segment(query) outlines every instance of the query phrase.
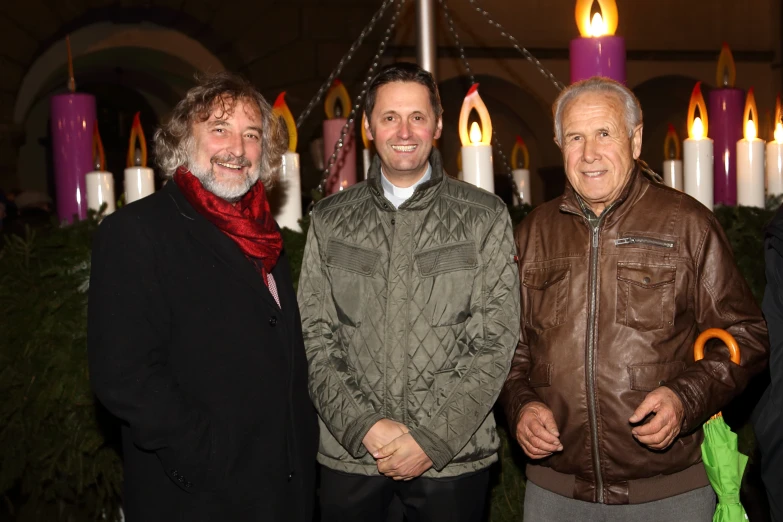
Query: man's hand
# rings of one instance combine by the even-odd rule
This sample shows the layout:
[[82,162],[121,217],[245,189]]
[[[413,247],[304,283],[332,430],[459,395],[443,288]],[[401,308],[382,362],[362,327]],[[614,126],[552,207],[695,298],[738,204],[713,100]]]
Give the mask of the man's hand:
[[398,437],[408,433],[408,429],[405,425],[389,419],[382,419],[374,424],[362,440],[362,442],[368,452],[372,454],[387,445]]
[[639,442],[655,450],[662,450],[671,445],[679,433],[682,425],[684,410],[682,402],[675,392],[663,385],[649,393],[628,420],[633,424],[638,423],[651,413],[656,414],[644,424],[632,428],[632,434]]
[[559,439],[559,432],[552,412],[547,406],[540,402],[530,402],[522,408],[517,425],[516,438],[526,455],[532,459],[540,459],[550,456],[553,452],[562,451],[563,447]]
[[395,440],[372,454],[376,459],[379,472],[395,480],[409,480],[419,476],[432,466],[431,460],[408,432]]

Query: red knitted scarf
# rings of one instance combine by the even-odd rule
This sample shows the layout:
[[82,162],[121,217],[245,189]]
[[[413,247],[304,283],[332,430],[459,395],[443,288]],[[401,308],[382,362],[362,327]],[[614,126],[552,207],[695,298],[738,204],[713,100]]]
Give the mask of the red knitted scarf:
[[189,203],[203,216],[234,241],[262,275],[265,284],[267,284],[267,274],[271,272],[276,264],[283,246],[282,237],[272,216],[263,184],[258,182],[236,203],[229,203],[205,189],[197,178],[184,167],[180,167],[175,174],[173,179]]

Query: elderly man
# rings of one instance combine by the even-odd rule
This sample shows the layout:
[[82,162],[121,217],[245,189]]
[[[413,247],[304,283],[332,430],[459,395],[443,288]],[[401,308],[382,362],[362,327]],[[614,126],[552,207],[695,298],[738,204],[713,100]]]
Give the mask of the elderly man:
[[282,159],[284,133],[265,99],[246,81],[225,73],[205,78],[176,106],[169,122],[154,135],[158,164],[171,179],[160,192],[132,204],[104,219],[95,237],[89,298],[88,334],[91,380],[99,400],[123,422],[124,489],[123,506],[128,522],[186,521],[310,521],[313,506],[317,425],[316,414],[308,397],[306,363],[297,304],[280,232],[270,213],[265,191]]
[[399,498],[409,521],[482,521],[489,478],[488,466],[497,459],[498,440],[491,408],[502,387],[518,337],[518,280],[511,223],[504,204],[494,195],[448,177],[432,142],[441,135],[441,103],[433,77],[415,64],[399,63],[383,69],[370,85],[366,101],[367,131],[378,151],[366,181],[317,203],[313,211],[298,291],[310,374],[310,391],[321,420],[321,442],[318,459],[321,464],[321,521],[383,522],[393,497]]
[[[565,88],[554,104],[555,140],[562,150],[568,183],[564,195],[535,209],[516,230],[522,294],[522,331],[510,373],[501,396],[509,423],[528,458],[525,517],[537,521],[711,521],[716,500],[700,460],[701,424],[728,403],[767,362],[767,331],[761,313],[736,265],[724,233],[712,213],[689,196],[648,179],[638,161],[642,143],[642,114],[638,101],[628,88],[608,79],[593,78]],[[725,328],[739,341],[742,364],[731,363],[724,347],[713,348],[699,363],[693,363],[693,344],[700,331],[709,328]]]

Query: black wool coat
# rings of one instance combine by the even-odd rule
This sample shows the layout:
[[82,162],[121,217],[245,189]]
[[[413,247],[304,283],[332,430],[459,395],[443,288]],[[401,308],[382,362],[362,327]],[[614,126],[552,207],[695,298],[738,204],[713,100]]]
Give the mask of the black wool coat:
[[261,277],[234,242],[192,208],[174,182],[169,182],[162,191],[129,205],[104,219],[94,239],[89,297],[88,342],[91,384],[101,403],[123,422],[124,481],[123,504],[127,522],[309,521],[312,517],[317,443],[317,417],[307,392],[307,369],[298,308],[285,251],[273,271],[282,309],[276,303]]

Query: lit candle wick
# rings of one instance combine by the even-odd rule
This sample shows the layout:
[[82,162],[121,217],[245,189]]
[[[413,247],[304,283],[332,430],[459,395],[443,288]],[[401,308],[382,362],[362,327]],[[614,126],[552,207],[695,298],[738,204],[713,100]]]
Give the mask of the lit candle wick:
[[748,120],[745,125],[745,139],[749,141],[755,140],[757,135],[755,123],[752,120]]
[[775,142],[782,143],[783,143],[783,123],[779,122],[776,125],[774,133],[774,138]]
[[481,130],[477,122],[474,121],[470,127],[469,136],[472,144],[479,144],[482,140],[482,135]]
[[695,117],[691,129],[692,139],[702,139],[704,136],[704,129],[703,124],[700,117]]

